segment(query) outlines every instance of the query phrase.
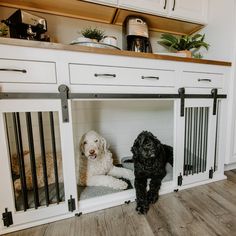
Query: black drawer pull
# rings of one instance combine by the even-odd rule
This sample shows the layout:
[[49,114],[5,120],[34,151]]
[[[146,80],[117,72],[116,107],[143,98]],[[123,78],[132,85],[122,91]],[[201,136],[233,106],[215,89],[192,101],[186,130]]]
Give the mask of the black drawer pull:
[[212,82],[211,79],[198,79],[198,82]]
[[157,76],[143,76],[140,78],[145,79],[154,79],[159,80],[159,77]]
[[115,78],[116,76],[116,74],[99,74],[95,73],[94,76],[97,77],[111,77]]
[[0,71],[4,71],[15,72],[27,73],[28,72],[24,69],[12,69],[0,68]]

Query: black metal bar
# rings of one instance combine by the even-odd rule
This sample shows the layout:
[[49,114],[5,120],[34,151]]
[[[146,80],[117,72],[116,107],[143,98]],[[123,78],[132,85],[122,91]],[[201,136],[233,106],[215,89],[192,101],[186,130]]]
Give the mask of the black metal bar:
[[204,142],[203,157],[203,172],[206,171],[207,155],[207,146],[208,130],[208,107],[205,107],[204,110],[205,110],[204,123]]
[[185,120],[185,127],[184,142],[184,155],[183,170],[183,175],[186,175],[186,171],[187,165],[186,166],[187,154],[187,132],[188,134],[187,126],[188,128],[187,124],[188,120],[187,117],[188,119],[188,114],[187,107],[185,113],[186,113]]
[[[101,93],[68,93],[68,99],[121,99],[172,99],[176,99],[180,98],[180,94],[121,94]],[[0,99],[60,99],[61,95],[58,93],[0,93]],[[184,94],[185,98],[193,99],[198,98],[212,99],[212,95],[210,94]],[[217,94],[217,98],[219,99],[223,99],[227,98],[227,95],[223,94]]]
[[0,99],[59,99],[60,97],[61,96],[57,93],[1,93],[0,91]]
[[196,152],[197,148],[197,107],[195,107],[194,110],[194,126],[193,141],[193,163],[192,174],[196,173],[196,166],[197,150]]
[[196,140],[197,144],[196,157],[196,172],[198,175],[198,170],[199,160],[200,156],[199,158],[199,148],[200,142],[199,144],[200,130],[200,109],[198,106],[197,111],[197,142]]
[[176,0],[174,0],[172,10],[173,12],[175,9]]
[[32,181],[34,196],[34,201],[35,209],[37,209],[39,205],[40,207],[39,201],[38,184],[37,180],[36,165],[35,157],[34,142],[33,132],[32,125],[31,113],[29,112],[27,112],[25,113],[26,117],[26,123],[27,127],[28,141],[30,156],[31,169]]
[[49,194],[48,184],[47,169],[46,155],[45,148],[44,136],[43,121],[42,116],[42,112],[38,112],[38,118],[39,132],[40,140],[41,154],[43,170],[44,184],[45,197],[46,205],[47,207],[50,203]]
[[15,142],[16,146],[17,154],[19,165],[20,178],[21,186],[21,190],[23,198],[23,206],[25,212],[29,207],[28,204],[28,202],[27,188],[25,172],[24,157],[22,142],[21,134],[21,130],[19,113],[12,113],[14,130],[15,138]]
[[163,9],[166,9],[167,4],[167,0],[165,0],[164,6]]
[[218,115],[219,108],[219,104],[216,105],[218,105],[216,120],[216,130],[215,141],[215,145],[214,160],[214,171],[218,170],[217,169],[217,151],[218,137],[218,132],[219,118],[219,113]]
[[217,89],[212,89],[211,94],[212,92],[213,100],[213,115],[216,115],[217,101]]
[[186,164],[187,168],[187,177],[189,173],[190,163],[190,159],[191,155],[190,151],[191,147],[191,138],[190,140],[191,133],[190,118],[191,120],[190,113],[190,108],[186,108],[188,119],[188,134],[187,149],[187,160]]
[[60,199],[60,191],[59,186],[58,171],[57,158],[56,147],[55,132],[54,119],[53,112],[49,112],[50,120],[51,137],[52,145],[53,160],[54,168],[55,184],[56,194],[57,202],[59,205]]
[[199,154],[199,172],[202,172],[202,162],[203,154],[202,156],[203,150],[203,144],[202,146],[203,138],[203,117],[204,111],[203,109],[205,108],[201,107],[200,110],[200,142],[199,151],[200,149]]
[[193,168],[191,168],[193,164],[192,159],[193,154],[192,153],[192,148],[193,142],[192,138],[193,134],[193,126],[192,128],[193,124],[192,125],[193,117],[193,110],[192,112],[193,108],[191,106],[190,109],[190,153],[189,168],[189,174],[191,174],[191,169]]
[[180,116],[183,117],[184,116],[184,112],[185,100],[184,102],[185,98],[185,89],[183,88],[179,88],[179,90],[178,90],[181,101],[179,102],[181,103],[180,108]]
[[209,127],[208,129],[209,115],[209,108],[206,108],[206,129],[205,127],[206,134],[205,147],[206,145],[205,154],[205,158],[206,156],[205,161],[205,169],[206,171],[207,161],[208,163],[207,157],[208,143],[208,134],[209,132],[208,131]]

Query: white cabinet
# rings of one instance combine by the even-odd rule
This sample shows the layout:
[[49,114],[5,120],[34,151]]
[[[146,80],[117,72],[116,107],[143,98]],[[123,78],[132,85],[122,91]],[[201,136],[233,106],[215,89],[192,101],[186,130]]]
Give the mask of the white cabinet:
[[121,8],[129,9],[156,15],[161,15],[182,20],[199,23],[206,23],[207,21],[207,13],[208,1],[206,0],[200,0],[198,1],[192,0],[140,0],[119,0],[118,3]]
[[169,10],[170,17],[176,18],[178,19],[191,21],[201,23],[207,23],[207,17],[208,1],[206,0],[197,0],[199,1],[191,0],[172,0],[170,4],[170,12]]
[[133,10],[137,10],[142,12],[149,13],[157,15],[167,15],[168,13],[168,4],[169,4],[168,0],[128,0],[119,0],[118,3],[120,8],[125,8]]

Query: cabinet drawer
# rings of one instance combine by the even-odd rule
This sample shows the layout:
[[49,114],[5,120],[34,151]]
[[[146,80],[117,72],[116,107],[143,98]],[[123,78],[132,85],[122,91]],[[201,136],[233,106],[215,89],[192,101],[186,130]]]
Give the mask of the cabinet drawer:
[[102,66],[74,64],[69,64],[70,72],[70,80],[71,84],[76,84],[91,85],[89,84],[98,85],[103,85],[138,86],[153,86],[174,87],[174,70],[154,69],[144,69],[130,68],[118,67]]
[[190,87],[209,88],[223,88],[224,76],[223,74],[219,73],[214,73],[196,72],[183,72],[182,77],[181,79],[184,87]]
[[55,63],[53,62],[30,61],[18,60],[4,59],[0,59],[0,82],[13,83],[56,83],[56,70]]

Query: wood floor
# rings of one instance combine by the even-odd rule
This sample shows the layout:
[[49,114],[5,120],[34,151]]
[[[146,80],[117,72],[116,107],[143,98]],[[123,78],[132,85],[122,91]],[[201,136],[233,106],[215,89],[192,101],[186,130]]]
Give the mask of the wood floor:
[[221,181],[214,183],[181,191],[176,193],[172,193],[161,196],[157,204],[153,205],[146,216],[138,215],[135,211],[135,203],[120,206],[76,217],[61,221],[40,226],[10,234],[8,236],[98,236],[126,236],[131,235],[150,236],[154,235],[163,236],[189,236],[193,235],[200,236],[217,235],[236,236],[236,170],[226,172],[228,180]]

